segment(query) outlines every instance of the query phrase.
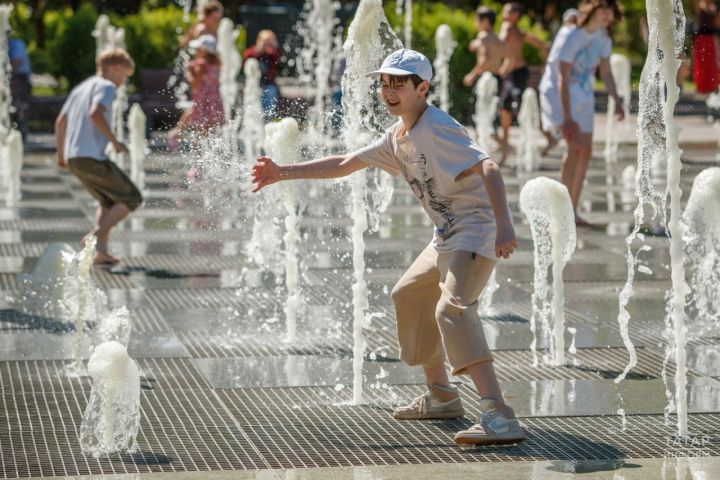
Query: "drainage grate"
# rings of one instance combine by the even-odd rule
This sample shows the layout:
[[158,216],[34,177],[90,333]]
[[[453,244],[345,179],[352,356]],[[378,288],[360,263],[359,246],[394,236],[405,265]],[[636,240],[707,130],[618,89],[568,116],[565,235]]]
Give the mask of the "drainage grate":
[[89,221],[81,219],[25,219],[21,220],[0,220],[0,230],[9,231],[35,231],[54,232],[58,231],[67,232],[87,232],[90,227]]
[[22,257],[26,258],[31,257],[39,257],[42,253],[48,244],[47,242],[24,242],[22,243],[0,243],[0,256],[5,257]]
[[[2,473],[4,478],[43,476],[186,471],[347,466],[540,460],[577,460],[660,457],[668,454],[667,439],[674,434],[674,425],[666,426],[662,415],[628,416],[628,428],[622,432],[619,417],[540,417],[523,419],[529,439],[518,446],[464,450],[455,447],[452,442],[454,432],[467,426],[477,412],[475,405],[468,405],[468,417],[455,421],[410,422],[395,421],[386,407],[377,403],[361,406],[342,406],[352,396],[348,389],[337,393],[331,388],[246,389],[242,390],[172,389],[143,390],[141,429],[138,439],[140,452],[134,455],[114,455],[97,459],[82,455],[78,442],[79,423],[90,392],[85,388],[72,386],[66,390],[39,391],[2,395],[0,409],[6,421],[0,423]],[[693,414],[688,417],[691,431],[714,438],[720,426],[720,414]],[[395,396],[405,401],[423,390],[417,386],[394,387]],[[713,441],[702,450],[709,455],[720,455],[719,441]],[[370,402],[377,402],[384,393],[370,393]]]

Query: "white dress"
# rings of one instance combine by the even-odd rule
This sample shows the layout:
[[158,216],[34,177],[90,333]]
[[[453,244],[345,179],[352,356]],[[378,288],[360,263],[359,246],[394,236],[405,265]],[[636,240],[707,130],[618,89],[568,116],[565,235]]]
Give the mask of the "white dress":
[[596,70],[601,60],[609,57],[612,50],[612,42],[604,27],[590,33],[583,28],[563,27],[558,33],[549,53],[546,67],[539,86],[542,124],[546,131],[556,130],[564,123],[564,114],[561,102],[558,82],[560,62],[571,63],[569,86],[571,115],[583,133],[592,133],[594,116],[594,97],[593,86]]

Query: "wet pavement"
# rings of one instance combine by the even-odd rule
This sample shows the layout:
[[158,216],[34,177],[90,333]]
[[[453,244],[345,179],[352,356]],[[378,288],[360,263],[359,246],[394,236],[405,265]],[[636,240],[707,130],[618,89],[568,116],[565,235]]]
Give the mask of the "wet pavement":
[[[561,147],[543,161],[542,171],[519,175],[509,168],[503,172],[522,249],[496,269],[499,288],[482,319],[503,390],[526,427],[529,440],[517,446],[463,450],[452,444],[453,434],[472,423],[480,407],[467,378],[453,377],[465,400],[467,417],[456,421],[396,422],[390,408],[422,392],[422,373],[399,362],[389,290],[433,234],[410,189],[399,183],[377,232],[366,235],[371,320],[365,366],[365,405],[352,406],[352,274],[348,190],[340,183],[322,182],[301,221],[302,303],[296,342],[285,341],[281,251],[269,261],[276,273],[255,263],[247,251],[255,202],[222,193],[236,189],[231,181],[214,190],[211,211],[203,209],[209,187],[201,181],[189,186],[184,179],[188,164],[179,156],[154,151],[146,165],[145,205],[114,231],[110,247],[124,262],[112,268],[95,268],[95,284],[106,293],[110,307],[128,307],[133,328],[128,350],[142,370],[142,413],[138,453],[96,459],[82,455],[77,434],[92,382],[87,378],[68,377],[64,369],[74,356],[75,327],[48,315],[28,314],[16,297],[25,273],[31,272],[48,243],[66,241],[76,250],[94,215],[94,202],[70,173],[56,170],[50,153],[28,153],[23,170],[23,198],[18,208],[0,207],[0,417],[1,478],[115,474],[119,478],[224,478],[220,470],[254,470],[230,478],[468,478],[473,475],[495,478],[566,478],[572,471],[596,478],[678,478],[698,474],[717,478],[720,448],[720,336],[694,335],[691,321],[688,347],[690,428],[694,442],[676,442],[673,414],[666,419],[667,390],[673,391],[674,363],[665,361],[665,292],[670,285],[668,238],[646,237],[653,249],[643,263],[653,272],[636,281],[636,293],[630,303],[630,336],[638,350],[638,365],[619,386],[614,380],[628,362],[617,321],[618,294],[626,279],[625,236],[631,230],[634,197],[621,186],[622,169],[634,161],[635,145],[621,145],[621,160],[609,167],[601,157],[593,158],[582,200],[584,216],[596,226],[578,230],[578,249],[564,271],[567,321],[566,344],[578,347],[563,366],[533,365],[530,324],[533,274],[532,239],[516,203],[521,185],[537,174],[557,178]],[[693,178],[702,168],[718,164],[712,127],[688,116],[682,181],[687,196]],[[594,152],[602,152],[600,128]]]

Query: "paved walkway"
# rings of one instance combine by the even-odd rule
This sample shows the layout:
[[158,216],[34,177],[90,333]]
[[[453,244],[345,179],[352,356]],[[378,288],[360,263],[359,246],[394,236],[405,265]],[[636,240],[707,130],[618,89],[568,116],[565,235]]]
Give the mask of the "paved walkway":
[[[613,382],[628,360],[617,326],[618,292],[626,277],[624,238],[631,227],[632,197],[618,185],[623,168],[634,161],[634,146],[625,146],[620,163],[607,167],[601,157],[593,160],[583,198],[584,215],[598,227],[578,230],[578,249],[565,271],[567,342],[577,348],[564,367],[533,366],[530,323],[533,282],[532,243],[528,227],[517,208],[518,190],[527,179],[540,174],[557,177],[560,148],[544,161],[542,171],[520,176],[506,169],[505,178],[522,250],[498,267],[499,288],[483,320],[503,390],[526,426],[529,440],[513,447],[461,450],[452,443],[453,432],[472,424],[479,405],[466,378],[456,378],[468,415],[457,421],[397,422],[389,414],[393,404],[406,401],[422,391],[422,375],[399,362],[388,290],[429,240],[432,233],[410,190],[398,183],[390,210],[382,216],[377,233],[366,235],[371,322],[365,366],[365,405],[352,406],[351,250],[346,187],[319,183],[302,221],[303,305],[296,342],[283,342],[285,289],[280,281],[284,261],[275,248],[260,266],[247,253],[256,205],[237,193],[236,181],[184,183],[188,163],[182,157],[154,152],[146,166],[145,205],[114,233],[111,248],[125,260],[113,269],[94,269],[94,283],[106,293],[109,307],[128,306],[133,328],[128,351],[142,369],[142,414],[138,453],[93,459],[81,453],[78,438],[81,418],[91,390],[90,379],[68,377],[64,368],[73,356],[75,331],[55,317],[24,312],[22,302],[12,300],[22,288],[22,273],[31,272],[48,243],[61,240],[77,248],[79,239],[90,226],[94,203],[70,174],[55,170],[50,153],[28,153],[23,171],[23,200],[18,208],[0,208],[0,388],[0,477],[73,477],[114,473],[119,478],[289,478],[525,478],[565,478],[568,472],[595,472],[582,478],[660,478],[678,471],[720,477],[720,387],[720,337],[691,337],[688,348],[690,428],[698,442],[682,445],[673,442],[675,416],[663,416],[667,401],[663,381],[664,292],[669,286],[667,238],[647,237],[653,250],[644,263],[653,273],[638,281],[631,307],[630,335],[638,350],[639,364],[619,386]],[[714,129],[696,117],[684,117],[685,185],[705,166],[715,164]],[[667,364],[671,391],[674,364]],[[626,411],[625,425],[617,409]]]

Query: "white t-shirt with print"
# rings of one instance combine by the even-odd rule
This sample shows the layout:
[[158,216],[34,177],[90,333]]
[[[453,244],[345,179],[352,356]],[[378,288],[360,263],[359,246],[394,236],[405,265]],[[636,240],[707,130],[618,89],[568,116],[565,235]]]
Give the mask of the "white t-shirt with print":
[[72,90],[61,110],[67,116],[67,125],[65,143],[65,155],[67,159],[79,157],[87,157],[99,160],[108,160],[105,149],[109,140],[94,126],[90,117],[90,111],[93,104],[98,104],[106,107],[103,115],[110,127],[112,123],[112,104],[115,97],[116,87],[114,83],[99,76],[93,76],[81,83]]
[[457,175],[489,157],[470,137],[466,129],[448,114],[430,104],[410,132],[398,138],[398,132],[402,126],[402,121],[395,122],[378,141],[352,154],[367,164],[376,166],[395,176],[402,174],[436,226],[432,243],[434,250],[440,254],[458,251],[473,252],[495,260],[496,226],[495,219],[481,175],[472,174],[456,181]]

